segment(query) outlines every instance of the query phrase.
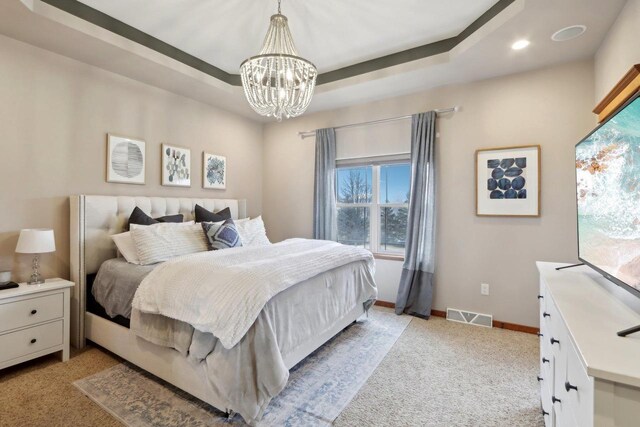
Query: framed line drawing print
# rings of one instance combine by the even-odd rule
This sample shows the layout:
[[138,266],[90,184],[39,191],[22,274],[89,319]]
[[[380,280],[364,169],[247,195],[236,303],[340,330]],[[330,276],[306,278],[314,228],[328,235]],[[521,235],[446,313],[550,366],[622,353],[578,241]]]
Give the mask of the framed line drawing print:
[[538,217],[540,213],[540,145],[535,145],[498,148],[482,149],[476,151],[476,216],[505,216]]
[[145,184],[145,171],[146,153],[145,142],[141,140],[124,137],[111,134],[107,134],[107,153],[106,176],[106,181],[112,183],[118,183],[137,184],[141,185]]

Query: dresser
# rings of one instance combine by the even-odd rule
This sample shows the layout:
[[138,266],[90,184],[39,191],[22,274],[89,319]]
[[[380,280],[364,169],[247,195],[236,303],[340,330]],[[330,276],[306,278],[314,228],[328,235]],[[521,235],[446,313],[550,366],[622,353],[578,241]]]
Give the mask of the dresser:
[[42,285],[30,285],[22,284],[17,288],[0,291],[0,369],[55,352],[61,352],[62,361],[67,361],[69,357],[70,299],[70,293],[74,283],[60,279],[49,279]]
[[640,324],[640,315],[628,307],[598,283],[605,279],[587,266],[555,271],[561,264],[538,262],[537,266],[540,274],[539,306],[540,314],[540,368],[538,379],[540,385],[541,407],[546,426],[573,427],[604,426],[640,426],[640,333],[623,338],[616,335],[618,331]]

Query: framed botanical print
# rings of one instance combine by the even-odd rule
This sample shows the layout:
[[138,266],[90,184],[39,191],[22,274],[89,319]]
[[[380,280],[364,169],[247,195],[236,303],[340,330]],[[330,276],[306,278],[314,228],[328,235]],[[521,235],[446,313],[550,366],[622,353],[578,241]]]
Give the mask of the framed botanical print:
[[162,173],[161,182],[163,186],[170,186],[191,187],[191,156],[190,149],[166,144],[162,144]]
[[226,189],[227,160],[226,162],[226,157],[203,152],[203,188],[208,189]]
[[540,145],[522,146],[486,149],[476,150],[476,216],[507,216],[536,217],[540,215]]
[[146,155],[145,142],[141,140],[124,137],[111,134],[107,134],[107,150],[106,181],[112,183],[145,184],[145,167]]

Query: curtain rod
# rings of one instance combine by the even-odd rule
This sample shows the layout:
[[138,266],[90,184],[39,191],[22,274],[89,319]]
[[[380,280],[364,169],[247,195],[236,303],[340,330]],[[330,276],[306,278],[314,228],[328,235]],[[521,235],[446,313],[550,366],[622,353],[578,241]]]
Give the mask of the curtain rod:
[[[336,130],[368,125],[378,124],[400,120],[408,119],[412,117],[412,115],[401,116],[358,123],[351,124],[340,126],[334,127]],[[441,114],[455,112],[459,111],[459,106],[458,106],[448,108],[434,110],[437,114]],[[315,136],[315,131],[302,131],[297,134],[303,139],[310,137]]]

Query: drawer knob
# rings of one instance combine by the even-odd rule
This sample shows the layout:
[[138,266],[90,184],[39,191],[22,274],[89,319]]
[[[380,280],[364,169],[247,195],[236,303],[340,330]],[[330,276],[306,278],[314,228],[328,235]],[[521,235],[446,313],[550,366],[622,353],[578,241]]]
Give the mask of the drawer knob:
[[543,380],[544,379],[540,376],[537,376],[537,381],[539,382]]
[[561,403],[561,399],[556,398],[555,396],[552,396],[552,403]]
[[38,310],[35,309],[31,310],[30,314],[33,315],[34,315],[38,312],[36,311]]
[[539,336],[537,337],[541,337],[545,336],[541,333],[536,334]]
[[550,361],[550,360],[544,357],[542,359],[543,364],[544,363],[549,363]]
[[545,312],[543,313],[543,317],[550,317],[551,315],[549,313]]
[[552,337],[550,340],[551,345],[555,344],[559,344],[560,342],[560,341]]
[[542,411],[542,415],[544,416],[549,415],[548,411],[547,413],[543,408]]
[[539,300],[544,298],[544,296],[543,295],[539,295],[538,294],[537,299],[539,299]]
[[574,390],[576,391],[578,390],[577,386],[571,385],[569,381],[565,382],[565,388],[568,393],[570,390]]
[[37,339],[33,338],[34,339],[31,339],[30,343],[33,344],[37,342]]

